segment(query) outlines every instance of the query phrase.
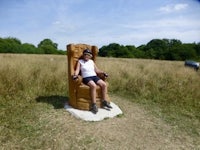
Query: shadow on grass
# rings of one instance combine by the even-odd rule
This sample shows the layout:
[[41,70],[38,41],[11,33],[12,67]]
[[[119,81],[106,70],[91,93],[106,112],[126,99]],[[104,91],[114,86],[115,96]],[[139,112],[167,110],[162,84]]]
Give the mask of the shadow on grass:
[[60,109],[64,108],[64,104],[69,100],[69,98],[65,96],[53,95],[51,96],[40,96],[36,98],[36,101],[39,102],[46,103],[50,104],[54,106],[54,109]]

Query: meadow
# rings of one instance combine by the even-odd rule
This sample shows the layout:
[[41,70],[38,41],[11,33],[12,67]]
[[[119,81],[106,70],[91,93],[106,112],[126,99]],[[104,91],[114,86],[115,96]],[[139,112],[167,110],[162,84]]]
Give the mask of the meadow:
[[[84,135],[81,126],[86,126],[93,127],[108,123],[110,119],[103,121],[103,123],[90,123],[81,121],[68,114],[64,108],[64,104],[68,99],[68,95],[67,56],[59,55],[38,55],[16,54],[0,54],[0,144],[3,149],[85,149],[96,144],[94,149],[104,149],[110,147],[104,143],[104,137],[102,134],[100,139],[89,136],[93,133],[84,127]],[[130,108],[125,103],[138,106],[143,109],[151,115],[161,120],[166,124],[175,129],[177,132],[184,133],[192,139],[194,147],[199,148],[200,126],[200,72],[184,66],[184,62],[180,61],[166,61],[138,59],[112,58],[107,58],[97,57],[97,66],[109,74],[108,83],[109,81],[109,92],[112,101],[122,104],[125,112],[124,115],[117,117],[116,122],[127,117],[126,110]],[[110,136],[110,143],[113,144],[119,143],[120,139],[116,139]],[[62,135],[64,133],[71,133]]]

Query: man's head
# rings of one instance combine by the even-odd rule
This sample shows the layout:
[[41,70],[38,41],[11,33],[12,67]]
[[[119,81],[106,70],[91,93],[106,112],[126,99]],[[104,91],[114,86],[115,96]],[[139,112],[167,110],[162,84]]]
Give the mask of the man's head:
[[89,49],[85,49],[83,52],[83,55],[87,55],[91,57],[93,56],[91,51]]

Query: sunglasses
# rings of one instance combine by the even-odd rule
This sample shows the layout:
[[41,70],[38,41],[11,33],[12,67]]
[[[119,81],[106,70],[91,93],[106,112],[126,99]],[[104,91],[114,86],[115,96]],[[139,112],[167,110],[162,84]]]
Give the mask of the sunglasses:
[[92,57],[92,55],[88,53],[83,54],[91,57]]

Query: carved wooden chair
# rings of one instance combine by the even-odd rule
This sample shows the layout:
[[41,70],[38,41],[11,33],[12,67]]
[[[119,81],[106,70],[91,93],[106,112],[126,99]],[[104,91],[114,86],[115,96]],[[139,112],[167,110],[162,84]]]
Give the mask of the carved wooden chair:
[[[92,46],[84,44],[70,44],[68,45],[67,46],[68,65],[68,74],[69,92],[69,104],[74,108],[84,110],[89,110],[91,106],[92,103],[90,94],[90,90],[89,86],[88,86],[83,83],[82,82],[82,78],[80,74],[79,75],[78,80],[73,80],[72,76],[74,75],[74,72],[78,61],[82,56],[84,50],[86,49],[90,49],[93,55],[94,56],[92,58],[95,63],[98,52],[98,48],[96,46]],[[96,95],[96,103],[99,108],[101,108],[102,107],[101,100],[102,99],[101,95],[101,89],[98,85]],[[98,74],[99,77],[105,81],[105,76],[102,74]],[[109,101],[110,101],[108,94],[106,94],[106,100]],[[107,85],[109,84],[106,81]]]

